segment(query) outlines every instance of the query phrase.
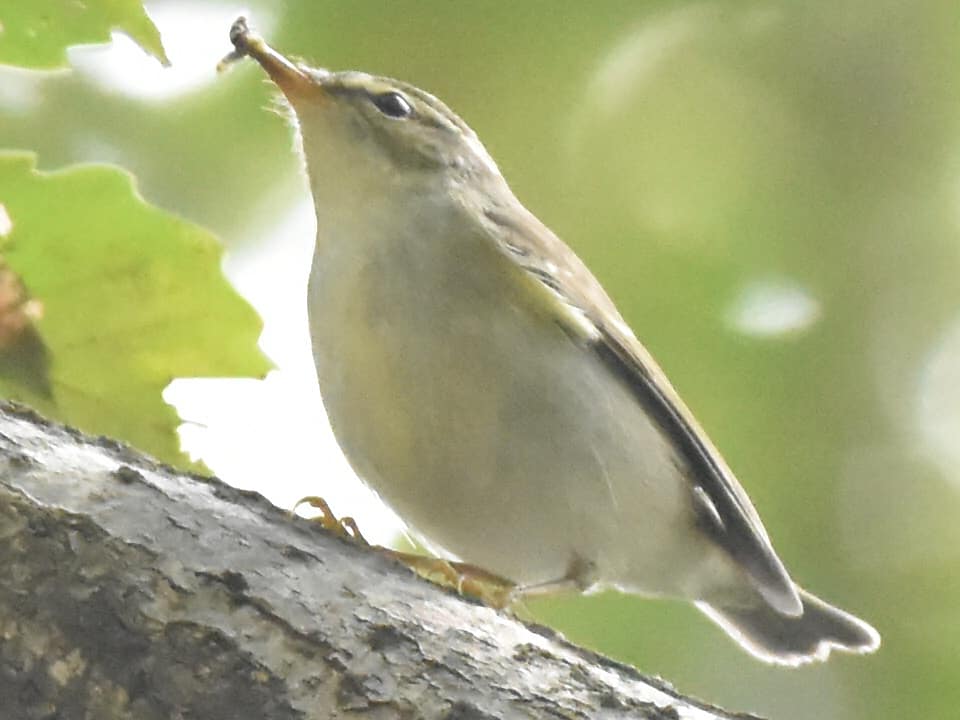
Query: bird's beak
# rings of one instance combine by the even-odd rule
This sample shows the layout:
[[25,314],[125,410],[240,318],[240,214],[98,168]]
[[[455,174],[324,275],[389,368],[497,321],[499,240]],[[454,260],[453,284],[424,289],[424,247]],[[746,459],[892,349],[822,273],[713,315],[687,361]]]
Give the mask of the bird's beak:
[[249,56],[259,63],[292,104],[323,94],[323,87],[320,81],[324,71],[309,71],[290,60],[272,48],[258,35],[249,29],[245,18],[240,17],[233,24],[230,31],[230,39],[236,49],[222,60],[217,68],[222,71],[228,64],[245,56]]

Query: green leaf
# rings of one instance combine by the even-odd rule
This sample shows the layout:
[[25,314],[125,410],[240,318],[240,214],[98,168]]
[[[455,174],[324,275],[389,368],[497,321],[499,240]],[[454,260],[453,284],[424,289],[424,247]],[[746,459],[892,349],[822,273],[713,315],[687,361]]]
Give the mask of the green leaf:
[[127,34],[147,52],[165,65],[170,64],[163,47],[159,32],[138,0],[90,0],[76,1],[54,0],[31,0],[18,2],[6,2],[0,12],[0,63],[43,69],[51,69],[66,66],[66,48],[73,45],[109,42],[111,30],[119,30]]
[[[137,193],[130,175],[111,166],[77,166],[51,173],[37,172],[33,154],[0,152],[0,202],[10,220],[2,252],[10,267],[20,275],[34,300],[42,305],[42,317],[34,323],[45,352],[28,344],[16,370],[0,361],[0,395],[28,403],[43,413],[91,432],[121,438],[167,462],[185,463],[176,435],[177,415],[161,398],[162,389],[175,377],[262,376],[270,367],[256,345],[261,329],[260,319],[227,283],[220,270],[221,246],[210,233],[147,204]],[[48,363],[48,378],[38,378],[35,363]]]

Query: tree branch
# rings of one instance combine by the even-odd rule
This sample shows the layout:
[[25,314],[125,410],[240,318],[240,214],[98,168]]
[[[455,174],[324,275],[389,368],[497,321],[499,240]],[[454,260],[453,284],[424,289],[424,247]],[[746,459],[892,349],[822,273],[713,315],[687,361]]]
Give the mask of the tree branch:
[[437,718],[465,720],[496,718],[644,718],[653,720],[731,718],[726,713],[680,695],[663,682],[569,644],[548,630],[529,626],[426,583],[384,557],[329,534],[268,504],[261,496],[169,469],[112,440],[90,438],[42,419],[24,408],[0,404],[0,703],[3,718],[263,719],[308,718]]

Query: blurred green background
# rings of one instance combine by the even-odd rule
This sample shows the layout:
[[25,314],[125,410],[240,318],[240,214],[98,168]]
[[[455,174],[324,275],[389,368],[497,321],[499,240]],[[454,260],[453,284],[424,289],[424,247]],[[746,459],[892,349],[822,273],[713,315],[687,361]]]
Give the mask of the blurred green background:
[[[682,604],[605,595],[538,603],[533,612],[575,640],[668,679],[681,689],[727,707],[785,718],[954,718],[960,703],[960,132],[960,6],[955,0],[900,2],[881,0],[718,2],[396,0],[341,2],[259,0],[243,5],[273,45],[332,68],[351,67],[404,78],[441,96],[475,128],[522,200],[585,258],[666,370],[747,488],[793,577],[815,592],[874,623],[884,637],[879,654],[793,670],[765,667],[741,651],[697,612]],[[0,75],[0,138],[4,147],[36,150],[43,169],[86,160],[111,161],[133,171],[147,200],[213,229],[237,252],[271,243],[274,226],[307,197],[288,127],[265,107],[271,92],[249,62],[219,79],[188,50],[203,43],[225,54],[228,24],[240,7],[221,2],[156,0],[145,5],[159,26],[174,67],[114,77],[94,51],[71,51],[75,72],[46,74],[4,69]],[[162,91],[164,72],[181,79]]]

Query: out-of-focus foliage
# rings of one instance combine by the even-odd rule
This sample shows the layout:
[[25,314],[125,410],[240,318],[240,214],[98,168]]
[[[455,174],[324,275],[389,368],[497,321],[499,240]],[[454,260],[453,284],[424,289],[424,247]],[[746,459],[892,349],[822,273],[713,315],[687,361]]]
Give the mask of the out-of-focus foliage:
[[161,398],[161,391],[176,376],[264,375],[268,364],[256,348],[261,323],[251,308],[234,293],[220,272],[221,245],[208,232],[146,204],[137,194],[130,175],[109,166],[75,167],[55,173],[37,173],[30,154],[0,154],[0,198],[10,225],[0,249],[43,310],[35,325],[38,337],[0,350],[0,395],[26,402],[44,413],[84,429],[123,439],[169,462],[182,461],[176,432],[178,416]]
[[158,31],[144,11],[140,0],[7,0],[0,12],[0,63],[27,67],[52,69],[66,65],[66,47],[79,44],[107,42],[112,30],[126,32],[160,62],[169,64]]
[[[128,174],[108,166],[74,167],[54,173],[37,172],[33,154],[0,152],[0,253],[0,395],[25,402],[50,416],[89,431],[124,439],[168,462],[186,463],[175,431],[180,419],[160,394],[176,376],[264,375],[269,365],[256,346],[261,320],[227,283],[220,270],[221,246],[208,232],[144,203]],[[73,3],[38,2],[9,4],[0,15],[0,61],[39,68],[61,65],[68,45],[108,40],[110,29],[124,29],[159,60],[168,63],[157,30],[138,1],[108,2],[89,1]],[[62,127],[75,111],[47,120]],[[12,96],[16,97],[17,75],[11,72]]]
[[[638,3],[634,0],[489,2],[288,0],[285,4],[246,2],[255,23],[279,48],[334,68],[353,67],[404,78],[439,94],[477,130],[522,200],[588,261],[699,417],[753,498],[778,549],[799,583],[874,623],[885,638],[879,654],[794,670],[765,667],[743,653],[691,607],[612,594],[539,603],[533,610],[570,637],[668,678],[681,688],[733,708],[755,710],[780,719],[950,717],[960,705],[960,296],[960,68],[960,4],[952,0],[779,0],[737,3],[703,0]],[[91,74],[0,78],[0,136],[8,146],[37,149],[42,168],[88,159],[118,161],[134,172],[148,199],[215,228],[230,242],[270,242],[269,230],[304,191],[285,123],[263,110],[269,91],[250,62],[214,84],[211,63],[209,85],[153,102],[97,83]],[[194,12],[217,10],[224,18],[216,32],[226,53],[226,27],[241,7],[211,0],[165,1],[148,8],[181,13],[177,32],[190,32]]]

